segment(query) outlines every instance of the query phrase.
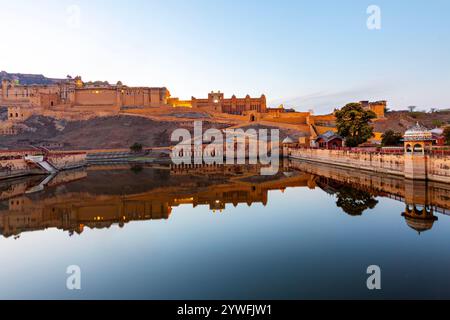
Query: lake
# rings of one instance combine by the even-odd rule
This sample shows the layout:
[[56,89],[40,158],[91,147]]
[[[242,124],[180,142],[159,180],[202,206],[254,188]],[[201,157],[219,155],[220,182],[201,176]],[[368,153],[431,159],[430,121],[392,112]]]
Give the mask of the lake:
[[[256,166],[214,166],[185,169],[123,164],[95,165],[82,170],[62,172],[48,182],[42,175],[0,182],[0,250],[1,254],[0,299],[311,299],[450,298],[450,185],[435,183],[415,182],[401,178],[288,160],[276,176],[261,176]],[[367,286],[367,268],[374,265],[381,269],[381,290],[369,290]],[[79,267],[81,290],[68,290],[67,283],[69,266]]]

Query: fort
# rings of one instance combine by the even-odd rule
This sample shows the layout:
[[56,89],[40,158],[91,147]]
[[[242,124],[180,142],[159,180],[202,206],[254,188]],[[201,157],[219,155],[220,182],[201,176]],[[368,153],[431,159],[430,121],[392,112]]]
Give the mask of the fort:
[[[266,96],[252,97],[248,95],[240,98],[233,95],[228,99],[223,92],[211,92],[204,98],[192,97],[188,100],[182,100],[172,96],[169,90],[164,87],[130,87],[118,82],[114,85],[102,81],[90,82],[84,82],[80,76],[73,78],[69,76],[65,79],[49,79],[42,76],[32,75],[27,75],[25,84],[21,84],[19,80],[3,72],[0,93],[0,107],[6,108],[6,121],[0,121],[0,135],[16,135],[24,129],[19,125],[34,115],[40,115],[59,120],[70,121],[88,120],[93,118],[120,115],[129,115],[145,117],[153,117],[160,120],[168,121],[172,120],[174,114],[180,120],[185,114],[196,114],[227,123],[231,126],[256,122],[266,125],[271,125],[298,130],[312,139],[330,130],[335,130],[335,118],[333,113],[326,115],[315,115],[311,112],[298,112],[292,109],[287,109],[282,105],[275,108],[268,107]],[[378,119],[383,119],[387,101],[376,102],[362,101],[361,105],[366,109],[371,110],[376,114]]]
[[200,99],[193,97],[189,101],[185,100],[181,101],[177,98],[172,98],[168,101],[171,106],[176,107],[184,107],[207,110],[207,111],[224,113],[238,115],[244,115],[252,111],[258,113],[267,113],[266,97],[263,95],[259,98],[252,98],[248,95],[244,98],[238,98],[234,95],[229,99],[224,99],[224,94],[219,91],[217,92],[212,92],[208,94],[208,98]]
[[[437,154],[433,148],[434,133],[418,125],[405,133],[405,148],[396,153],[387,153],[378,148],[373,149],[351,150],[345,148],[345,141],[336,134],[336,119],[334,113],[323,115],[315,115],[312,111],[300,112],[280,106],[276,108],[268,107],[265,95],[239,98],[234,95],[227,99],[224,93],[211,91],[206,98],[191,97],[188,101],[172,96],[167,87],[129,87],[119,81],[114,86],[106,82],[84,82],[80,76],[63,79],[48,79],[44,77],[28,75],[28,81],[22,85],[19,80],[2,73],[0,96],[0,106],[7,112],[0,115],[0,135],[18,135],[27,119],[39,115],[67,122],[121,115],[149,118],[156,121],[192,121],[192,114],[200,120],[206,119],[222,124],[222,130],[248,128],[255,125],[269,127],[273,127],[296,132],[294,139],[287,137],[284,142],[283,155],[287,158],[294,158],[403,176],[410,179],[450,182],[448,155]],[[87,153],[61,153],[42,151],[53,147],[64,146],[64,141],[44,140],[28,144],[39,149],[28,150],[26,155],[4,152],[0,154],[0,179],[39,172],[50,172],[70,168],[86,162]],[[372,111],[376,116],[375,122],[384,119],[388,101],[364,101],[358,102],[364,109]],[[380,142],[381,133],[376,132],[373,140]],[[168,140],[166,147],[171,147]]]
[[14,81],[3,79],[0,94],[0,104],[8,107],[8,120],[22,121],[34,113],[45,113],[45,111],[54,111],[55,115],[59,112],[59,116],[64,116],[63,112],[83,112],[87,111],[99,116],[105,113],[116,113],[125,108],[134,108],[159,107],[167,105],[167,100],[170,94],[166,88],[132,87],[123,86],[119,81],[116,85],[111,85],[103,83],[84,83],[80,77],[66,79],[54,84],[44,85],[21,85]]

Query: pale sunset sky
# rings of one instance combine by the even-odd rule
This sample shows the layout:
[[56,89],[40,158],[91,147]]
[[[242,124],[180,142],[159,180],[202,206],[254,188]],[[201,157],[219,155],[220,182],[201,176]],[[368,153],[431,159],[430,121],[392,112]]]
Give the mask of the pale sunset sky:
[[[0,69],[13,73],[36,73],[51,77],[63,78],[67,75],[81,75],[84,80],[108,80],[111,84],[120,80],[129,86],[167,86],[173,95],[181,98],[204,97],[212,90],[221,90],[227,96],[266,95],[271,106],[283,103],[300,111],[312,109],[319,113],[328,111],[352,101],[367,100],[388,100],[391,109],[403,109],[413,104],[421,109],[450,108],[450,0],[371,0],[309,0],[131,0],[127,1],[105,0],[0,0],[0,22],[1,30]],[[367,29],[368,5],[377,5],[381,10],[381,30]]]

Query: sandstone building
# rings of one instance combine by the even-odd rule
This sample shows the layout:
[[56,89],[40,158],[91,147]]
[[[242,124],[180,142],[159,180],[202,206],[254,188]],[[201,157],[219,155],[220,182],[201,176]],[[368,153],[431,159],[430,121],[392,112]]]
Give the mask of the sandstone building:
[[372,102],[366,101],[360,101],[360,103],[363,107],[364,109],[373,111],[376,114],[377,118],[384,118],[385,116],[386,109],[387,105],[387,101],[383,101]]
[[[181,100],[172,96],[166,87],[131,87],[124,85],[120,82],[114,85],[104,82],[83,82],[81,77],[73,78],[69,76],[65,79],[49,79],[42,76],[37,84],[32,84],[33,75],[27,75],[27,80],[21,84],[18,78],[2,76],[0,92],[0,116],[9,121],[0,121],[0,135],[15,135],[22,129],[20,123],[25,121],[33,115],[41,115],[57,119],[70,121],[83,120],[122,113],[141,115],[150,114],[163,117],[174,113],[185,114],[190,113],[209,114],[208,117],[214,118],[218,117],[231,123],[260,122],[267,124],[272,124],[281,128],[302,131],[311,141],[330,130],[335,131],[336,123],[334,114],[322,115],[314,115],[312,111],[304,112],[297,112],[293,109],[285,109],[283,105],[276,108],[268,108],[265,94],[258,97],[237,97],[233,94],[229,99],[221,92],[210,92],[206,98],[199,98],[193,97],[189,100]],[[386,101],[371,102],[362,100],[360,104],[367,110],[372,110],[380,120],[385,117]],[[1,114],[7,107],[7,116]]]
[[265,94],[258,98],[253,98],[248,95],[244,98],[237,98],[234,94],[230,99],[226,99],[220,91],[216,92],[212,92],[208,94],[208,98],[200,99],[193,97],[189,100],[185,100],[181,101],[176,98],[170,99],[169,102],[173,107],[184,107],[204,109],[204,110],[208,111],[224,113],[236,115],[243,115],[251,111],[259,113],[267,113],[267,107]]
[[62,80],[58,83],[46,85],[21,85],[14,81],[3,79],[0,93],[0,106],[8,106],[8,119],[15,121],[22,121],[34,113],[41,113],[46,110],[50,110],[62,112],[67,111],[81,111],[86,110],[92,112],[117,112],[123,109],[132,108],[160,107],[167,105],[167,100],[170,95],[169,91],[165,88],[135,87],[129,87],[125,86],[120,83],[116,85],[102,84],[84,84],[80,77],[73,79]]

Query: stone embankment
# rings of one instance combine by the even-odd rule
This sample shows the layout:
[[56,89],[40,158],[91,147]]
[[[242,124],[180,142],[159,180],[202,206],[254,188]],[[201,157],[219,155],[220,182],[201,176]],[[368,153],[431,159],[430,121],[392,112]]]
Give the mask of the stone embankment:
[[399,152],[395,153],[381,152],[370,152],[346,150],[336,150],[305,148],[284,148],[284,156],[289,158],[315,162],[369,171],[386,174],[396,175],[416,180],[425,180],[450,183],[450,156],[446,154],[440,154],[439,152],[421,153],[411,153]]

